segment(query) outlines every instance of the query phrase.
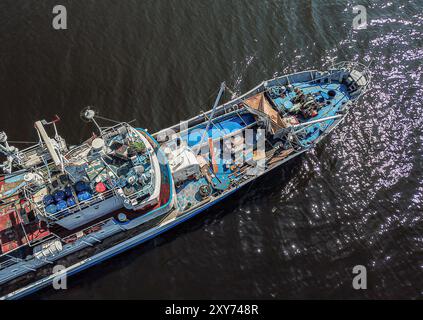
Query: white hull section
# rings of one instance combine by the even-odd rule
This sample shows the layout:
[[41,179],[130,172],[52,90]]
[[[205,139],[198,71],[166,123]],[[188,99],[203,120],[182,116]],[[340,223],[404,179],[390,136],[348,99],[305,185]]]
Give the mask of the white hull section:
[[58,221],[57,224],[69,230],[72,230],[86,224],[123,207],[123,202],[121,198],[117,196],[113,196],[96,204],[91,205],[85,209],[83,209],[77,213],[73,214]]

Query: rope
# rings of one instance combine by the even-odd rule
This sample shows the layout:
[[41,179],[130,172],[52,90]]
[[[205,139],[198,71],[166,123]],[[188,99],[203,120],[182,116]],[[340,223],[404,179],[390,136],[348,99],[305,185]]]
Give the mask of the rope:
[[[101,116],[97,115],[95,117],[103,120],[108,121],[119,124],[119,123],[123,123],[120,121],[118,121]],[[137,120],[135,119],[134,119],[129,122],[127,123],[131,123]]]
[[16,144],[38,144],[38,142],[28,141],[8,141],[9,143]]

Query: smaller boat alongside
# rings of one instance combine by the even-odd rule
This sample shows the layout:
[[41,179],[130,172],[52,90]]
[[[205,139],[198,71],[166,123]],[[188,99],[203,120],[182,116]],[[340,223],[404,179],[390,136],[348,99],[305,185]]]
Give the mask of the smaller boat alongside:
[[94,124],[96,133],[78,146],[69,146],[57,131],[58,116],[52,122],[40,121],[35,122],[39,143],[22,150],[9,144],[7,135],[0,132],[0,152],[4,157],[0,179],[0,295],[5,299],[20,298],[53,283],[55,266],[60,265],[67,275],[72,275],[118,254],[152,238],[189,219],[229,196],[252,181],[313,147],[343,121],[355,102],[369,87],[371,76],[367,67],[357,63],[343,62],[325,71],[311,70],[279,77],[264,82],[245,94],[219,106],[222,93],[227,89],[223,83],[212,110],[154,134],[124,122],[108,127],[99,126],[100,118],[92,108],[86,108],[81,114],[83,119]]

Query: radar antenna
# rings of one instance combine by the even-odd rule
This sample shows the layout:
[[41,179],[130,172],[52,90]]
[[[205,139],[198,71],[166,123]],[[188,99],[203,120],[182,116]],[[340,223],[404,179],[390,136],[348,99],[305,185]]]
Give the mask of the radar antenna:
[[95,119],[98,115],[99,114],[98,110],[94,108],[91,106],[87,106],[87,107],[83,109],[80,113],[80,117],[84,122],[89,123],[91,122],[95,124],[95,125],[98,129],[101,135],[102,131],[102,130]]
[[80,116],[83,121],[89,123],[87,122],[92,122],[94,119],[98,114],[99,113],[97,109],[96,109],[91,106],[87,106],[87,107],[83,109],[80,113]]

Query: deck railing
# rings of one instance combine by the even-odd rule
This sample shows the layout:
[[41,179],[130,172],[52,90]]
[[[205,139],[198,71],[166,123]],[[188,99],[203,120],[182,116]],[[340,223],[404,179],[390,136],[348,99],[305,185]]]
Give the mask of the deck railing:
[[[110,221],[114,219],[113,217],[109,218],[108,218],[96,224],[90,226],[82,230],[80,230],[76,233],[70,235],[63,238],[58,237],[65,243],[73,242],[70,240],[78,240],[78,239],[88,235],[91,233],[85,233],[91,229],[95,230],[95,229],[100,227],[100,229]],[[97,242],[101,241],[102,240],[98,239],[93,235],[90,236]],[[83,234],[83,236],[78,238],[77,234]]]
[[11,266],[17,263],[24,261],[24,260],[14,257],[9,257],[9,259],[4,261],[0,263],[0,270],[2,270]]
[[67,216],[78,212],[96,204],[97,203],[103,201],[112,197],[117,196],[116,187],[101,194],[99,194],[88,200],[77,202],[74,206],[68,207],[60,211],[53,214],[47,213],[43,204],[38,205],[38,209],[40,209],[43,215],[53,220],[57,221]]

